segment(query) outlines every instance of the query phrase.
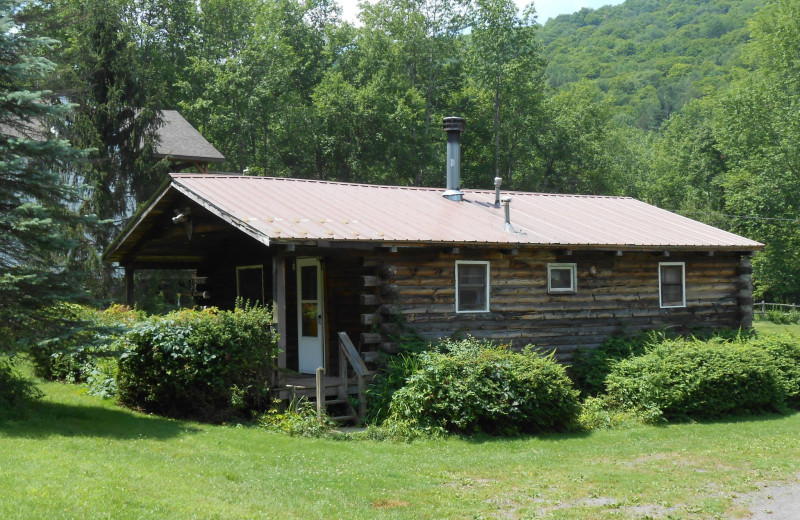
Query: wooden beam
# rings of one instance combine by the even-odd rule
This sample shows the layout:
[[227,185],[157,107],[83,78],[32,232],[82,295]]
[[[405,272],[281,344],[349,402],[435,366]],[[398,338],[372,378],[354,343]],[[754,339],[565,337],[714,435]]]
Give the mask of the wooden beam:
[[285,257],[280,254],[276,254],[272,260],[273,295],[272,293],[273,319],[276,323],[279,336],[278,368],[286,368],[286,341],[287,333],[286,310],[286,291],[285,268]]
[[135,306],[134,283],[134,274],[135,272],[133,268],[126,266],[125,269],[124,279],[125,281],[125,301],[128,306],[132,308]]

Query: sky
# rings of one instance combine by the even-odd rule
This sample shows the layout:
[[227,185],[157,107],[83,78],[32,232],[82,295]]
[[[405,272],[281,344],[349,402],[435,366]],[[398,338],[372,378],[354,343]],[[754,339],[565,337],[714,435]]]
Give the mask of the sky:
[[[549,18],[564,14],[574,13],[584,7],[595,9],[605,5],[616,5],[622,3],[624,0],[534,0],[534,4],[538,15],[538,22],[544,24]],[[357,19],[359,0],[337,0],[343,9],[343,18],[354,23]],[[531,0],[515,0],[520,10],[524,8]]]

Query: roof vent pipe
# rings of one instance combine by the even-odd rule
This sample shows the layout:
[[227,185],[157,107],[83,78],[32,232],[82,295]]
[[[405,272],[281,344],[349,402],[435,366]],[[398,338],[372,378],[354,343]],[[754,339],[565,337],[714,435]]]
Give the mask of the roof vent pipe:
[[495,206],[500,206],[500,189],[502,182],[502,178],[498,176],[494,178],[495,194],[495,203],[494,201]]
[[465,119],[460,117],[445,117],[443,120],[443,129],[447,134],[447,181],[446,190],[442,196],[450,200],[459,201],[463,200],[463,194],[460,189],[460,166],[461,158],[460,154],[461,134],[465,129]]
[[510,219],[510,203],[512,198],[507,196],[502,198],[502,202],[504,203],[505,209],[505,220],[504,231],[511,233],[518,233],[511,224]]

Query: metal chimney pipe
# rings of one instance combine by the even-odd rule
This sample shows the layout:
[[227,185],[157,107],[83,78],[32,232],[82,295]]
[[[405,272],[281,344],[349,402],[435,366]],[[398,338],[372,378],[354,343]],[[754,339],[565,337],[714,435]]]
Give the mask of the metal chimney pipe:
[[495,200],[494,204],[499,207],[500,205],[500,189],[502,182],[502,178],[498,176],[494,178],[495,194]]
[[505,208],[505,220],[504,231],[511,233],[516,233],[516,231],[511,224],[510,219],[510,203],[512,198],[507,196],[501,199],[504,204]]
[[459,201],[463,200],[463,194],[460,189],[460,168],[461,158],[460,154],[461,134],[465,129],[465,119],[461,117],[445,117],[443,120],[443,129],[447,134],[447,183],[446,190],[442,196],[450,200]]

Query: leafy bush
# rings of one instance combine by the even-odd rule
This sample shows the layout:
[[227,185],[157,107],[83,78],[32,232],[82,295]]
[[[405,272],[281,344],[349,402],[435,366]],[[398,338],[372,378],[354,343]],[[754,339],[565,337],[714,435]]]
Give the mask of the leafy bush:
[[796,324],[800,323],[800,312],[792,310],[793,311],[784,311],[775,309],[777,310],[770,310],[766,311],[766,317],[768,321],[777,324]]
[[569,373],[582,393],[589,396],[597,396],[605,390],[605,381],[614,364],[621,360],[642,354],[646,351],[648,345],[656,344],[664,337],[662,333],[652,331],[632,336],[611,336],[601,345],[595,349],[588,350],[582,349],[578,350],[573,359],[573,363],[569,369]]
[[[632,336],[610,336],[599,348],[588,350],[579,350],[575,355],[572,366],[567,370],[584,396],[597,396],[604,393],[606,379],[615,364],[622,360],[641,355],[663,342],[681,337],[663,330],[645,332]],[[718,339],[724,341],[739,341],[748,334],[740,330],[724,329],[696,334],[692,338],[702,340]]]
[[744,341],[732,342],[717,338],[707,341],[677,339],[665,341],[649,349],[646,354],[621,361],[614,365],[606,380],[608,398],[626,408],[645,410],[658,410],[668,419],[689,417],[700,418],[713,418],[732,413],[772,411],[784,410],[787,396],[786,382],[775,358],[766,350]]
[[242,416],[251,411],[268,409],[271,403],[271,379],[277,354],[277,336],[271,329],[272,315],[265,307],[246,307],[227,312],[215,309],[175,311],[165,316],[154,316],[135,325],[120,341],[124,350],[120,358],[117,378],[118,398],[121,404],[168,416],[191,418],[206,421],[220,421]]
[[786,393],[786,400],[788,405],[795,408],[800,408],[800,339],[792,335],[781,335],[765,334],[749,341],[752,346],[762,349],[772,357],[782,377]]
[[286,409],[282,411],[276,407],[263,414],[258,418],[257,422],[262,428],[287,434],[291,436],[312,437],[320,437],[329,436],[335,424],[324,414],[321,421],[317,418],[316,405],[304,397],[290,401]]
[[392,397],[396,391],[405,386],[409,377],[421,367],[419,354],[431,348],[430,344],[426,342],[417,334],[411,332],[397,338],[398,354],[386,357],[384,361],[384,367],[366,389],[367,411],[366,422],[370,424],[380,424],[388,418]]
[[452,432],[484,432],[494,434],[510,434],[562,430],[575,420],[578,412],[577,391],[573,389],[563,367],[550,356],[542,356],[529,348],[520,353],[483,340],[468,338],[458,341],[445,340],[432,351],[420,354],[421,368],[408,379],[408,384],[393,395],[390,421],[401,423],[405,422],[423,430],[446,430]]
[[86,306],[63,303],[40,311],[49,317],[48,322],[61,321],[68,321],[78,324],[69,334],[32,346],[29,351],[35,375],[44,379],[74,382],[83,381],[87,375],[94,371],[96,360],[103,357],[116,357],[117,353],[112,347],[114,341],[126,331],[132,324],[145,318],[144,313],[125,306],[115,305],[105,310],[101,310]]
[[581,410],[578,419],[578,424],[581,429],[586,431],[598,429],[614,429],[623,427],[627,425],[650,424],[661,422],[662,418],[661,410],[642,408],[636,409],[622,406],[612,401],[606,395],[598,397],[588,396],[581,404]]
[[15,373],[10,359],[0,356],[0,419],[7,418],[17,417],[23,413],[27,404],[31,401],[41,398],[42,394],[35,386],[32,382],[26,380]]

